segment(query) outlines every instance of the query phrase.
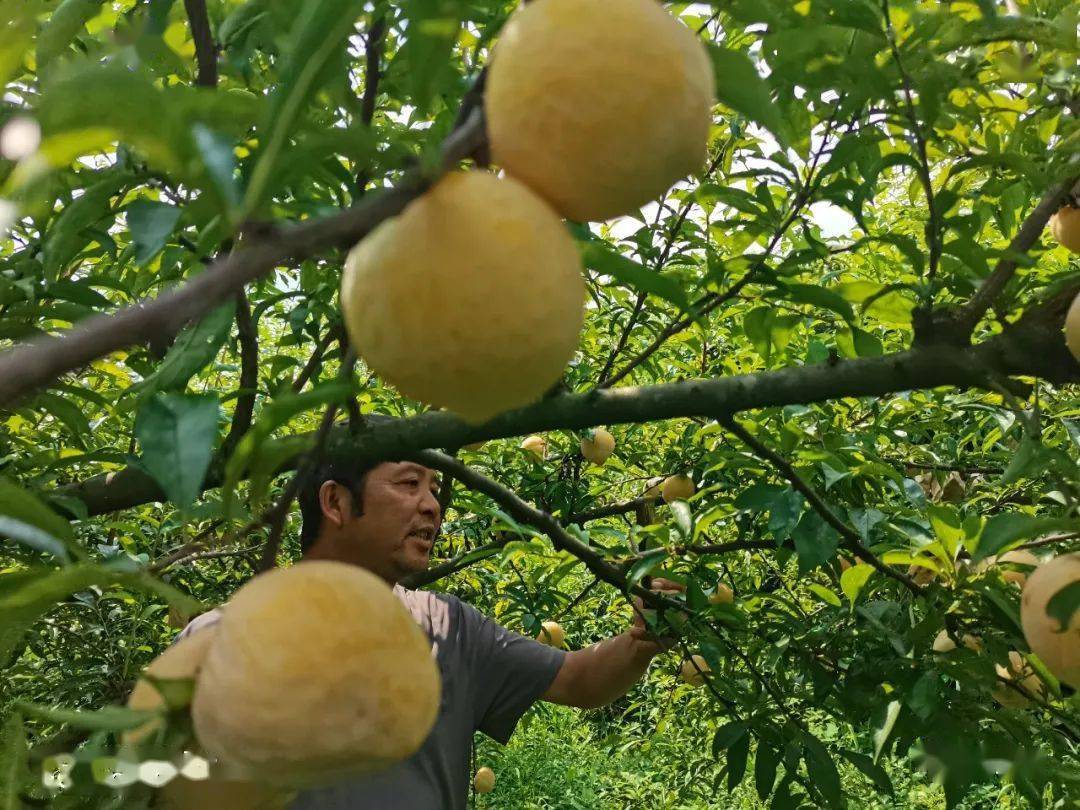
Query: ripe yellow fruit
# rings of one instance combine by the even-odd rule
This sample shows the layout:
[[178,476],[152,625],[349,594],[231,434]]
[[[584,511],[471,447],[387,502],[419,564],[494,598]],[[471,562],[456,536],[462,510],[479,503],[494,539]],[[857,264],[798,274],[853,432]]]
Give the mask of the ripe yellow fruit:
[[[180,640],[165,650],[148,665],[144,674],[164,680],[194,679],[200,669],[218,628],[213,625]],[[153,711],[163,708],[164,700],[160,692],[150,681],[140,677],[127,701],[128,708],[142,711]],[[128,745],[138,744],[163,726],[163,721],[154,719],[123,735],[123,742]]]
[[[1035,568],[1039,566],[1040,560],[1031,552],[1025,549],[1016,549],[997,557],[994,564],[1009,563]],[[1002,569],[1001,573],[1004,580],[1018,585],[1023,588],[1028,578],[1028,569]]]
[[655,477],[648,480],[645,490],[642,497],[650,501],[654,501],[661,497],[661,490],[664,480],[662,477]]
[[397,216],[382,223],[350,252],[345,266],[340,297],[344,320],[354,348],[370,367],[406,395],[432,405],[445,407],[477,424],[502,411],[531,403],[556,382],[576,349],[583,320],[585,294],[580,255],[570,234],[550,207],[521,183],[480,170],[449,174]]
[[[956,644],[949,636],[947,631],[943,629],[935,638],[932,647],[933,651],[937,653],[943,653],[950,652],[956,649]],[[982,644],[979,638],[971,634],[963,634],[961,641],[966,648],[974,652],[980,652],[982,649]]]
[[209,755],[239,765],[244,772],[279,783],[300,786],[338,775],[380,769],[407,758],[419,748],[435,723],[440,701],[440,679],[429,640],[385,582],[360,567],[329,561],[310,561],[260,575],[239,589],[225,610],[198,677],[191,711],[197,738]]
[[1068,310],[1065,319],[1064,332],[1067,346],[1069,350],[1076,359],[1080,362],[1080,294],[1073,301]]
[[693,655],[691,660],[684,660],[680,669],[680,677],[686,683],[692,686],[700,686],[704,684],[705,680],[704,673],[710,672],[710,668],[706,660],[700,655]]
[[478,769],[474,777],[473,783],[476,793],[486,794],[493,790],[495,783],[495,775],[493,771],[490,767],[485,766]]
[[593,431],[592,439],[583,438],[580,443],[580,450],[585,459],[597,465],[603,465],[613,452],[615,445],[615,440],[611,433],[602,428],[598,428]]
[[731,588],[722,582],[718,582],[715,592],[710,596],[708,600],[710,604],[730,604],[734,602],[734,594]]
[[691,497],[695,492],[695,484],[689,476],[682,474],[678,474],[669,477],[664,481],[661,487],[663,498],[666,503],[670,503],[676,500],[685,500]]
[[565,633],[560,624],[554,621],[547,621],[542,623],[541,629],[536,638],[542,643],[557,648],[561,648],[565,640]]
[[[1030,693],[1037,696],[1042,695],[1044,685],[1018,651],[1009,651],[1009,667],[1007,668],[995,663],[995,671],[999,677],[1012,681],[1017,681]],[[1023,694],[1013,689],[1004,683],[999,682],[992,691],[993,698],[1003,706],[1013,708],[1024,708],[1030,705],[1031,701]]]
[[1046,613],[1046,605],[1061,589],[1080,580],[1080,553],[1059,556],[1038,567],[1026,582],[1021,599],[1021,622],[1025,638],[1032,650],[1046,666],[1058,679],[1074,688],[1080,688],[1080,613],[1074,613],[1067,628],[1063,632],[1059,622]]
[[938,575],[936,571],[928,567],[923,566],[918,563],[912,563],[907,570],[907,575],[918,585],[925,586],[931,583]]
[[629,213],[666,191],[675,181],[699,169],[705,160],[714,94],[713,72],[707,51],[695,35],[654,0],[535,0],[519,8],[503,29],[493,54],[485,91],[486,120],[494,161],[545,197],[565,216],[579,221],[602,220]]
[[547,448],[547,444],[543,437],[532,435],[523,440],[520,446],[523,450],[534,454],[539,460],[543,461],[545,457]]
[[1050,226],[1053,237],[1058,243],[1075,253],[1080,253],[1080,208],[1076,208],[1070,205],[1066,205],[1061,208],[1051,217]]
[[[229,773],[229,767],[222,763],[214,763],[209,779],[192,780],[179,775],[157,791],[157,806],[173,810],[274,810],[286,807],[292,794],[271,786],[222,776]],[[211,626],[178,641],[151,662],[144,672],[154,677],[167,680],[196,678],[217,631],[217,626]],[[156,710],[164,705],[160,692],[147,680],[140,677],[128,700],[128,707],[137,710]],[[155,720],[123,735],[124,747],[138,745],[161,726],[161,721]]]

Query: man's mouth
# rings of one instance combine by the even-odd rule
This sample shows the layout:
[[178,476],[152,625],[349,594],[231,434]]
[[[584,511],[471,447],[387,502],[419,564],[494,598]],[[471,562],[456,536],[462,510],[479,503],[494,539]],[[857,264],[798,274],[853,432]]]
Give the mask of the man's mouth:
[[420,541],[425,544],[429,550],[433,545],[435,536],[435,532],[433,528],[420,528],[412,531],[407,535],[407,539],[412,539]]

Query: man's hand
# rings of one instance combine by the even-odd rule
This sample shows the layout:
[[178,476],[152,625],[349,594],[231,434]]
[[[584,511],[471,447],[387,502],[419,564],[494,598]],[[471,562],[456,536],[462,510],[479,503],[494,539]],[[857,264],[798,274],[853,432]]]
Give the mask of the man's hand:
[[[656,612],[646,607],[640,597],[635,597],[633,604],[634,608],[633,624],[629,632],[631,637],[637,642],[655,646],[655,653],[670,649],[676,644],[677,639],[671,636],[655,637],[649,630],[645,621],[645,611]],[[670,580],[657,578],[652,580],[650,589],[662,595],[667,596],[684,592],[686,587]]]

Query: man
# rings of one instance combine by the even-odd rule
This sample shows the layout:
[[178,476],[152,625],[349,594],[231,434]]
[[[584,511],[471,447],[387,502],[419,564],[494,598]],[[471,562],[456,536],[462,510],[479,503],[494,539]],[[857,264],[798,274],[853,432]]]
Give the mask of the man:
[[[442,521],[436,472],[413,462],[384,462],[362,470],[339,458],[329,461],[308,478],[299,495],[303,521],[301,540],[304,560],[327,559],[363,566],[386,581],[430,638],[442,679],[442,703],[435,727],[419,751],[411,758],[383,772],[301,792],[291,807],[331,810],[421,810],[466,807],[471,774],[469,760],[474,732],[478,730],[505,745],[522,715],[537,699],[582,708],[601,707],[625,694],[641,677],[664,643],[650,638],[638,613],[629,631],[581,650],[566,653],[507,630],[452,595],[403,589],[398,583],[408,575],[425,570]],[[183,631],[185,636],[213,623],[220,614],[215,610],[196,619]],[[671,590],[675,584],[657,579],[655,587]]]

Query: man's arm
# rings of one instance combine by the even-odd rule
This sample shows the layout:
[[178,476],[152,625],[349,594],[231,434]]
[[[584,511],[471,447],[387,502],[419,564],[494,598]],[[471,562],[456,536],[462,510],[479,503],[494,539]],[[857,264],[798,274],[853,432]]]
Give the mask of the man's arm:
[[[634,627],[627,632],[568,654],[554,680],[541,699],[549,702],[581,708],[595,708],[606,705],[624,695],[642,678],[654,656],[667,647],[669,642],[650,639],[640,612],[642,608],[640,600],[635,600]],[[667,580],[658,579],[653,582],[653,589],[663,592],[679,592],[683,587]]]

